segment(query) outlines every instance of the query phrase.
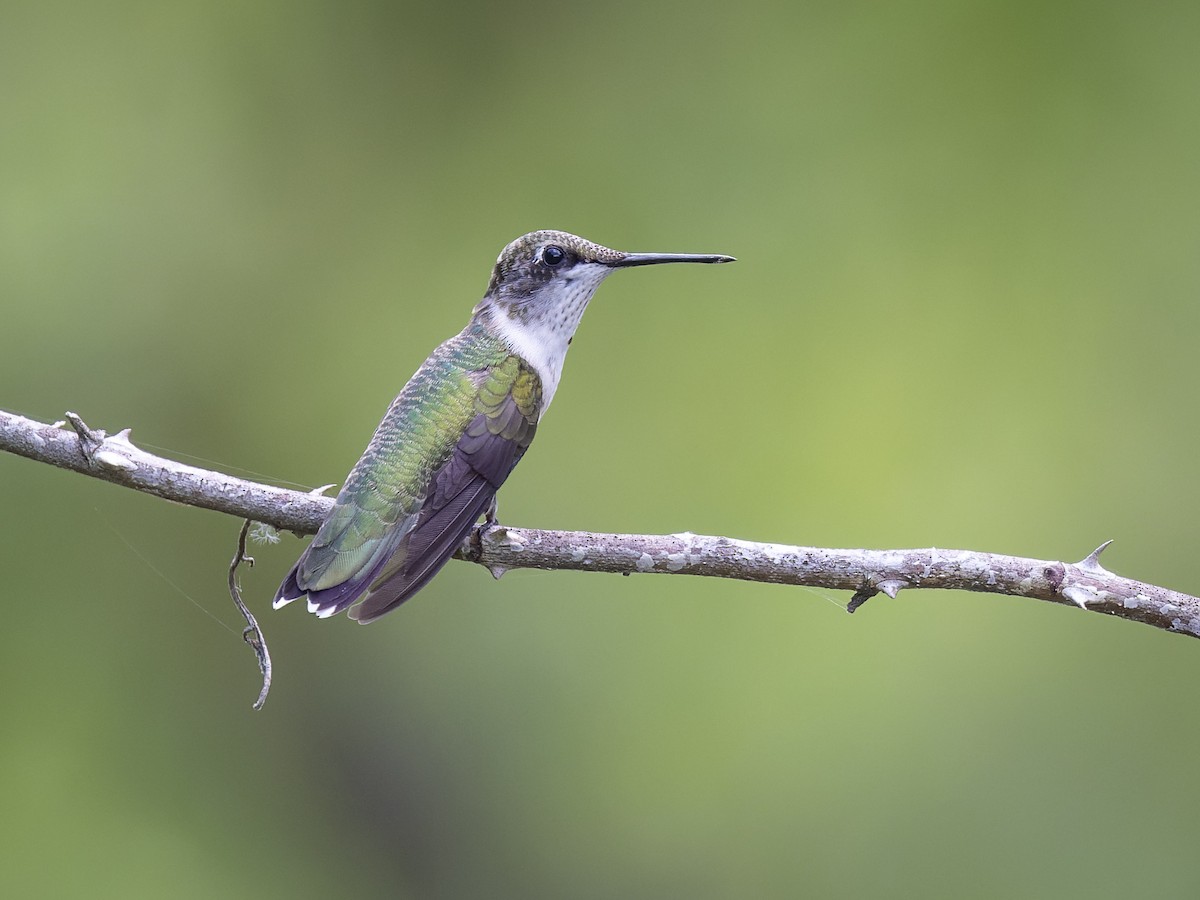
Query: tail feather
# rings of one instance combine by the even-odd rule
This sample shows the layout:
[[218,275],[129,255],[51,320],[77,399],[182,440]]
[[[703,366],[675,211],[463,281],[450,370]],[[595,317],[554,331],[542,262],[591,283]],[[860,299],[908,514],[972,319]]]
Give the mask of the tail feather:
[[457,494],[402,538],[394,552],[379,554],[373,564],[340,584],[321,590],[307,590],[299,584],[299,574],[305,562],[305,554],[301,557],[281,584],[272,606],[277,609],[293,601],[307,596],[308,610],[324,619],[353,606],[349,615],[364,625],[371,622],[400,605],[426,585],[448,561],[497,492],[486,479],[477,475]]
[[[332,616],[354,604],[384,568],[392,554],[380,554],[376,562],[361,572],[341,583],[326,589],[308,590],[300,586],[297,576],[305,562],[306,553],[301,557],[280,586],[273,603],[273,608],[277,609],[293,601],[307,596],[308,610],[323,619]],[[397,552],[405,552],[402,545]]]

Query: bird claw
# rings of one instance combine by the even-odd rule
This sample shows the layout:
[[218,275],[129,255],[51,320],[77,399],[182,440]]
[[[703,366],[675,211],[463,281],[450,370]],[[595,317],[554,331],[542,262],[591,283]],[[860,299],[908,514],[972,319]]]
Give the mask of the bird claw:
[[484,512],[484,521],[478,530],[481,542],[485,536],[488,539],[503,539],[507,534],[507,530],[497,519],[498,503],[497,498],[493,495]]
[[490,528],[499,525],[497,517],[498,507],[498,500],[495,494],[493,495],[484,511],[485,527]]

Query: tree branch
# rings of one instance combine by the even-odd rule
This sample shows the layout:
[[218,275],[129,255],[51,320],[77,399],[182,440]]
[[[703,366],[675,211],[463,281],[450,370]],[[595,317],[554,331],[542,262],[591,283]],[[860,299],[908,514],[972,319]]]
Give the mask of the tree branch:
[[[458,558],[484,565],[497,577],[514,568],[562,569],[630,574],[649,573],[698,575],[854,591],[848,610],[852,612],[878,592],[893,597],[906,588],[955,589],[1018,596],[1078,607],[1200,638],[1200,598],[1114,575],[1098,563],[1107,542],[1076,564],[969,551],[928,549],[874,551],[825,549],[760,543],[686,533],[670,535],[607,534],[480,526],[460,548]],[[90,429],[75,415],[67,414],[73,431],[0,411],[0,449],[189,505],[211,509],[301,534],[314,533],[332,505],[330,498],[247,481],[149,454],[130,443],[128,429],[111,436]]]

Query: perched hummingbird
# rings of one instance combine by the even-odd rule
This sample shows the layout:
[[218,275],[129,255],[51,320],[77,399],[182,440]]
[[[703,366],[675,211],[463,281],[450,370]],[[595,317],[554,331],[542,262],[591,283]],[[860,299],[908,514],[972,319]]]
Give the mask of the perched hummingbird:
[[730,256],[620,252],[561,231],[537,231],[514,240],[499,255],[486,292],[464,330],[439,346],[419,368],[392,403],[364,453],[349,474],[331,512],[276,593],[275,609],[307,594],[309,611],[326,618],[354,605],[349,616],[366,624],[389,612],[421,589],[451,557],[481,514],[494,523],[495,494],[526,451],[556,391],[568,347],[595,290],[608,275],[620,268],[676,262],[719,263],[734,261]]

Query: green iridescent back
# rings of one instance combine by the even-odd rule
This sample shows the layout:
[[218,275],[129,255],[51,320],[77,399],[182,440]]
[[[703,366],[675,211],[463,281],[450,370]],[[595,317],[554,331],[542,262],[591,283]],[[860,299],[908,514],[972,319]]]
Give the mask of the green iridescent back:
[[[373,581],[382,580],[381,567],[397,554],[405,537],[419,524],[426,501],[435,488],[435,478],[447,464],[471,423],[481,416],[488,433],[519,442],[508,471],[531,442],[542,396],[538,376],[474,318],[464,331],[439,346],[414,375],[388,409],[365,452],[348,477],[329,516],[296,567],[296,585],[307,592],[329,591],[374,571]],[[399,569],[406,560],[402,556],[387,566],[388,571]]]

